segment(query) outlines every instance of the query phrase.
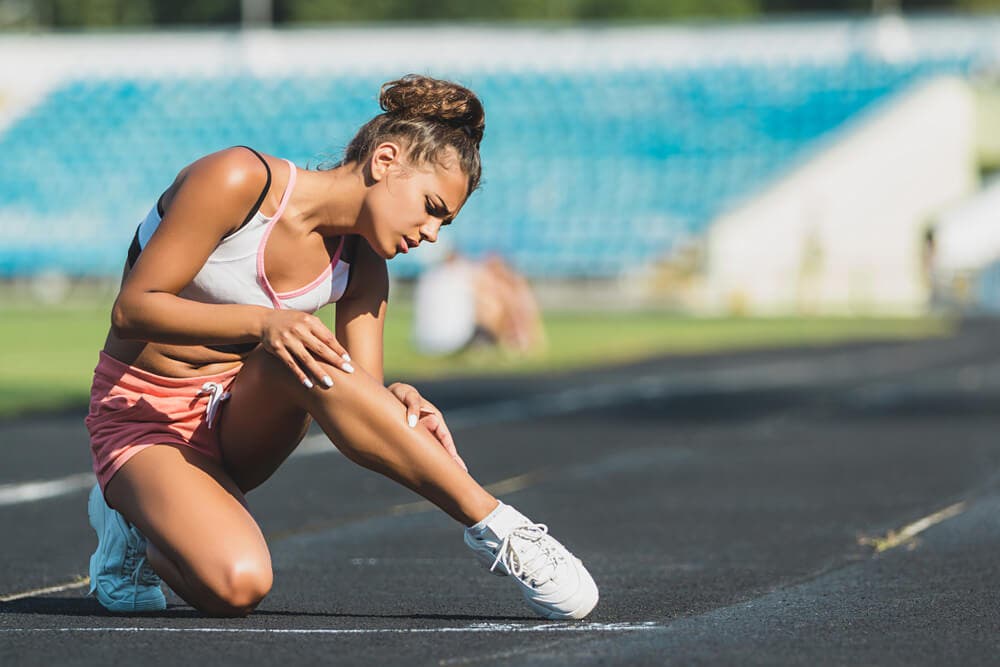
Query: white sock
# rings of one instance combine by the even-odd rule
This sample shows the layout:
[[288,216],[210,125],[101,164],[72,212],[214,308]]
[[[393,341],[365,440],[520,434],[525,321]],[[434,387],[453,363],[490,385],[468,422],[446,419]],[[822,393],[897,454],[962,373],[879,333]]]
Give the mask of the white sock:
[[502,501],[498,501],[498,505],[491,513],[475,524],[467,528],[468,531],[474,534],[479,535],[485,531],[489,523],[495,519],[506,505]]
[[500,501],[498,506],[482,520],[467,529],[474,537],[483,537],[490,533],[497,538],[501,540],[515,528],[528,522],[525,516],[511,506]]

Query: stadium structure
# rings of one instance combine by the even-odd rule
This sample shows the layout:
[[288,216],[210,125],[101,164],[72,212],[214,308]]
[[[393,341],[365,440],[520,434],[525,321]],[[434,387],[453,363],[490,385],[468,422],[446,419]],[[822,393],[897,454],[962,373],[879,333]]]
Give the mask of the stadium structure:
[[[665,304],[698,313],[919,313],[936,306],[951,282],[935,278],[934,226],[979,190],[984,125],[976,91],[997,62],[996,20],[907,20],[889,16],[875,19],[718,25],[558,29],[460,26],[83,35],[11,35],[0,42],[0,60],[18,65],[0,70],[0,276],[16,280],[55,273],[72,277],[116,277],[136,224],[181,167],[205,153],[241,143],[291,159],[303,167],[334,163],[358,126],[378,111],[376,97],[380,83],[412,71],[459,80],[479,93],[487,107],[484,183],[448,232],[455,248],[474,256],[497,252],[538,283],[587,285],[624,303]],[[390,263],[395,279],[410,279],[423,269],[419,252]],[[973,283],[1000,254],[1000,242],[961,275]],[[966,289],[957,301],[975,305],[981,290]]]

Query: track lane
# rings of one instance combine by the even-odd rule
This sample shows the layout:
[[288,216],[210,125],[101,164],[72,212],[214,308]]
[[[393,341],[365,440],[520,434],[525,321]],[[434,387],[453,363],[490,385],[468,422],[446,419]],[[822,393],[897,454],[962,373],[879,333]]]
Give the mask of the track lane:
[[[990,399],[1000,395],[988,375],[971,396],[961,370],[977,359],[985,366],[995,359],[981,332],[972,339],[948,342],[945,355],[927,349],[941,343],[907,344],[906,356],[924,362],[880,377],[879,400],[871,400],[870,381],[829,380],[842,370],[817,377],[810,389],[744,388],[734,391],[651,398],[503,425],[461,428],[456,435],[473,469],[513,477],[532,465],[539,478],[507,498],[533,516],[552,525],[554,533],[585,558],[603,589],[595,623],[653,623],[668,628],[633,637],[624,630],[562,637],[513,635],[509,629],[477,634],[474,640],[400,634],[367,646],[350,637],[296,638],[252,639],[270,663],[275,655],[319,656],[334,649],[345,664],[401,663],[494,664],[513,659],[527,663],[579,664],[630,651],[640,664],[672,646],[677,656],[701,657],[693,645],[666,642],[681,622],[807,584],[871,561],[871,548],[858,543],[859,536],[881,534],[972,493],[983,495],[1000,466],[993,435],[997,425]],[[213,627],[282,628],[445,628],[456,624],[534,622],[506,581],[483,575],[464,552],[456,526],[436,512],[345,521],[352,509],[412,502],[412,495],[334,456],[293,460],[250,500],[266,531],[284,534],[273,543],[277,586],[258,614],[242,621],[210,621]],[[0,606],[0,627],[81,627],[96,620],[117,627],[132,621],[103,615],[90,600],[64,594]],[[175,627],[206,622],[178,606],[165,617],[143,620]],[[31,638],[5,635],[0,655],[25,657]],[[194,651],[214,651],[233,642],[219,637],[184,637]],[[55,653],[82,640],[46,638]],[[178,638],[140,638],[165,649]],[[85,665],[95,654],[81,651],[69,661]],[[0,512],[0,526],[7,528],[21,519]],[[765,642],[762,647],[784,660],[791,655]],[[939,583],[930,576],[923,583],[929,592]],[[4,566],[30,560],[23,552]],[[115,644],[130,645],[134,640],[116,637]],[[873,643],[868,658],[882,655]],[[939,409],[920,413],[929,403]]]

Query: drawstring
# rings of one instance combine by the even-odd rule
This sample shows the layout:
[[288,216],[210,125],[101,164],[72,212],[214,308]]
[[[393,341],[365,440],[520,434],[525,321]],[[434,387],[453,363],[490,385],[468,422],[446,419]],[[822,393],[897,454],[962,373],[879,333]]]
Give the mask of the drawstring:
[[209,429],[211,429],[221,403],[230,397],[230,392],[226,392],[221,384],[214,382],[205,382],[202,386],[197,396],[209,394],[209,402],[206,411],[207,424]]

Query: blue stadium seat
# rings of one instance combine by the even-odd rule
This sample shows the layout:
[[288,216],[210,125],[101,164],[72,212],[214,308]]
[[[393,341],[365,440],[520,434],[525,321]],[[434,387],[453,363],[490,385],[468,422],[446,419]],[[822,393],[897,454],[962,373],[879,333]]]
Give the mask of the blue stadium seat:
[[[475,256],[496,251],[533,277],[612,276],[665,256],[678,241],[702,234],[711,220],[797,163],[823,138],[889,96],[930,75],[969,72],[971,58],[957,58],[892,65],[857,56],[835,64],[720,64],[670,69],[639,68],[604,72],[486,72],[459,78],[481,95],[487,110],[487,134],[483,145],[484,181],[448,234],[459,249]],[[74,275],[116,275],[136,224],[181,167],[204,154],[242,143],[306,166],[335,162],[357,128],[377,112],[377,86],[392,76],[335,76],[256,78],[246,76],[76,80],[65,83],[0,134],[0,220],[16,219],[46,234],[7,235],[0,244],[0,278],[57,269]],[[422,269],[416,253],[389,263],[394,275],[410,277]]]

